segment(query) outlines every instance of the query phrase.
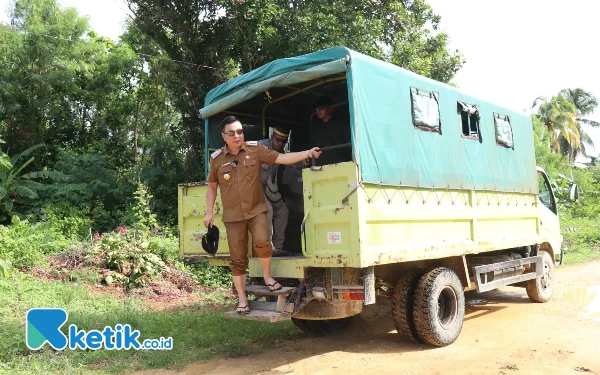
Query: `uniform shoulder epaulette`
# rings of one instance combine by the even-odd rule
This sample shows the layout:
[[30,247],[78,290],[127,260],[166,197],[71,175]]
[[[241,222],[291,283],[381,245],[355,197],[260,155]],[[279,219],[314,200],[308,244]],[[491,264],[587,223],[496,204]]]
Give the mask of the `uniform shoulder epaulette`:
[[223,148],[219,149],[215,151],[211,154],[211,158],[214,159],[218,156],[223,152]]
[[246,145],[253,146],[258,146],[258,141],[249,141],[245,142]]

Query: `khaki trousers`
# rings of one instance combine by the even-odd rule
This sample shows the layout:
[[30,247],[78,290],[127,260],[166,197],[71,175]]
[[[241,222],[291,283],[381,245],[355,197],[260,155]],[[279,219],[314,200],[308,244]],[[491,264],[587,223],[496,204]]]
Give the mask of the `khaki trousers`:
[[250,219],[242,221],[224,223],[226,230],[230,254],[230,258],[229,263],[233,276],[238,276],[245,275],[248,267],[248,231],[250,231],[254,250],[259,258],[268,258],[272,256],[272,245],[267,222],[267,212],[264,212]]

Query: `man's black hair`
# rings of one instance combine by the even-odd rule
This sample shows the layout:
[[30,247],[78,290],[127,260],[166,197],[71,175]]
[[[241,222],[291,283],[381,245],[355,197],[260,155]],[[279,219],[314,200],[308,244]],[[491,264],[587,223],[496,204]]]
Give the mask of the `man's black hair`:
[[241,122],[237,117],[232,115],[233,116],[228,116],[223,119],[221,125],[221,131],[223,132],[226,126],[233,123],[237,121]]
[[325,106],[334,105],[334,101],[332,98],[325,96],[320,96],[315,102],[315,106]]

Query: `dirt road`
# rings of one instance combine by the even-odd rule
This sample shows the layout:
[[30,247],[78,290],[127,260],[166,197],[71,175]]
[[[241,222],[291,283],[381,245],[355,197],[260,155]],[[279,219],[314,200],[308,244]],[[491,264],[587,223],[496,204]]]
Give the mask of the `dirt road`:
[[244,375],[251,374],[476,374],[600,374],[600,260],[584,264],[560,267],[555,270],[557,282],[552,300],[544,305],[530,302],[524,289],[509,287],[486,293],[469,292],[466,296],[468,305],[462,331],[456,342],[444,348],[435,348],[419,344],[410,344],[398,341],[389,315],[373,322],[358,321],[338,336],[323,338],[307,338],[283,344],[270,351],[251,357],[217,360],[205,363],[195,363],[180,371],[151,371],[146,374],[212,374]]

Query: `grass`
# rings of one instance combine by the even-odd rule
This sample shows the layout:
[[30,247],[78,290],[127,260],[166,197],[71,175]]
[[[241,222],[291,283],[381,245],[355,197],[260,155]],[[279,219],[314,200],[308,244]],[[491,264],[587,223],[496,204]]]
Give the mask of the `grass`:
[[[7,279],[0,279],[0,374],[45,374],[49,373],[72,374],[106,374],[129,373],[139,370],[155,368],[180,368],[192,362],[207,360],[212,358],[241,356],[265,349],[280,340],[292,339],[303,335],[289,322],[270,324],[246,321],[225,320],[223,316],[225,305],[203,305],[167,311],[149,311],[140,301],[130,298],[120,300],[110,295],[97,295],[90,292],[86,287],[72,283],[43,281],[22,273],[15,273]],[[47,344],[39,351],[30,351],[25,345],[25,313],[32,307],[47,307],[64,308],[69,314],[67,323],[63,327],[65,333],[69,324],[75,324],[78,329],[101,330],[106,326],[113,327],[117,324],[128,324],[141,332],[140,339],[167,337],[173,337],[173,349],[169,351],[99,350],[72,350],[54,351]],[[222,300],[215,296],[214,301]]]
[[581,263],[600,258],[600,245],[591,245],[575,244],[568,247],[563,248],[564,253],[564,263],[566,264]]
[[[0,374],[119,374],[154,368],[177,369],[195,361],[205,361],[213,358],[241,356],[267,349],[280,341],[304,336],[291,322],[272,324],[224,319],[223,313],[227,308],[227,298],[221,293],[201,294],[203,304],[166,311],[150,311],[144,303],[132,297],[120,299],[113,295],[93,293],[82,284],[94,284],[98,281],[96,273],[88,269],[57,270],[52,272],[66,273],[65,282],[48,282],[23,273],[15,272],[6,276],[6,269],[0,262]],[[25,314],[32,307],[63,307],[69,314],[68,322],[62,327],[65,331],[69,324],[74,324],[81,330],[101,329],[119,324],[129,324],[141,333],[140,339],[167,337],[173,337],[173,349],[169,351],[145,351],[73,350],[54,351],[47,345],[38,351],[30,351],[25,345]],[[600,258],[600,224],[590,219],[569,219],[562,222],[565,255],[564,264],[578,263]],[[205,284],[210,281],[220,285],[231,276],[224,270],[210,268],[203,265],[190,270]],[[504,370],[516,370],[507,366]]]
[[582,218],[570,219],[562,220],[561,225],[562,233],[564,240],[562,249],[564,252],[564,264],[580,263],[600,258],[600,224],[595,220]]

